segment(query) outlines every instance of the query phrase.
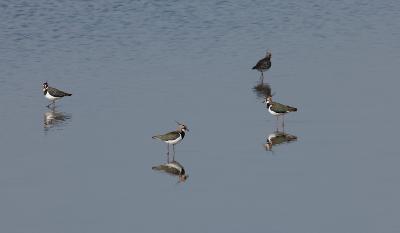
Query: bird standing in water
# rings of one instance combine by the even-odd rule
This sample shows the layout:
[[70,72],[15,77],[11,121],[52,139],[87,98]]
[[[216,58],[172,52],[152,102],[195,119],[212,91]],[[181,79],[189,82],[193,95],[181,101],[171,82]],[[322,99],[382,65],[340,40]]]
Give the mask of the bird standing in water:
[[277,117],[277,121],[278,119],[278,117],[282,115],[283,116],[282,127],[284,127],[284,115],[290,112],[296,112],[297,110],[297,108],[282,104],[275,102],[272,101],[272,96],[268,96],[264,101],[266,104],[266,106],[271,114]]
[[255,69],[262,73],[261,74],[260,79],[261,77],[261,83],[263,83],[263,77],[264,79],[263,72],[269,70],[272,64],[271,61],[271,57],[272,55],[270,51],[267,51],[266,54],[266,56],[258,61],[257,64],[251,69]]
[[55,101],[62,98],[66,96],[71,96],[72,94],[67,93],[57,89],[49,86],[47,82],[43,83],[43,92],[46,98],[50,100],[51,101],[49,105],[46,106],[49,107],[52,103],[55,107]]
[[182,140],[185,136],[186,131],[189,131],[188,127],[184,124],[182,124],[176,121],[176,122],[178,125],[177,130],[171,132],[165,133],[167,134],[156,135],[151,138],[156,139],[166,142],[164,143],[167,143],[167,155],[169,159],[169,145],[171,144],[173,148],[173,156],[175,156],[175,147],[174,149],[175,144],[176,144],[182,141]]

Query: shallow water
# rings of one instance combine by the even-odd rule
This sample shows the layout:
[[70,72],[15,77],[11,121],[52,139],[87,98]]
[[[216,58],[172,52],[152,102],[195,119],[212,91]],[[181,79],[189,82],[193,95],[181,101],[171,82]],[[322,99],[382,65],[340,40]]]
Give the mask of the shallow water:
[[[400,26],[398,22],[400,5],[397,1],[269,1],[216,1],[189,2],[185,1],[38,1],[3,1],[0,5],[0,146],[0,228],[1,232],[217,232],[331,232],[399,232],[399,150],[396,145],[399,131],[397,102]],[[276,101],[297,107],[299,111],[285,116],[285,132],[298,138],[294,141],[272,146],[272,152],[265,147],[267,137],[276,131],[276,119],[267,112],[261,96],[269,91],[259,85],[259,73],[250,69],[265,53],[268,48],[272,51],[272,67],[265,75],[265,85],[269,85]],[[166,146],[150,136],[176,129],[175,120],[185,122],[190,130],[182,143],[176,146],[176,160],[184,166],[189,178],[179,184],[177,177],[153,171],[152,167],[166,162]],[[44,107],[49,103],[43,96],[41,84],[45,81],[74,95],[60,100],[54,110]]]

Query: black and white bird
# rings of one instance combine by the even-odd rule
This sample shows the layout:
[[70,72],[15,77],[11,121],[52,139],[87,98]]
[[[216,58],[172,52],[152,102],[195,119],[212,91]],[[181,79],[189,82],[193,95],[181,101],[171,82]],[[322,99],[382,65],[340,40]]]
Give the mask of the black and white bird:
[[264,79],[263,72],[268,70],[270,69],[272,64],[271,61],[271,57],[272,55],[270,51],[267,51],[266,54],[266,56],[258,61],[257,63],[252,69],[258,70],[261,74],[260,79],[261,77],[261,82],[263,82],[263,77]]
[[180,163],[176,161],[172,161],[165,164],[162,164],[157,166],[153,166],[152,169],[157,171],[161,171],[173,176],[178,176],[179,182],[185,182],[188,177],[184,168]]
[[176,121],[176,122],[178,125],[177,130],[169,132],[165,134],[156,135],[151,138],[156,139],[157,139],[167,143],[167,154],[169,157],[169,145],[172,145],[173,149],[173,156],[175,156],[175,147],[174,149],[175,144],[176,144],[182,141],[182,140],[185,136],[186,132],[189,131],[188,127],[184,124],[182,124]]
[[72,94],[67,93],[57,89],[49,86],[47,82],[43,83],[43,92],[46,98],[50,100],[51,101],[49,105],[46,106],[49,107],[52,103],[55,107],[55,101],[62,98],[66,96],[71,96]]
[[275,102],[272,101],[272,96],[268,96],[264,101],[265,102],[269,112],[273,115],[277,117],[277,121],[279,116],[283,116],[282,126],[284,126],[284,115],[290,112],[296,112],[297,110],[297,108],[282,104]]

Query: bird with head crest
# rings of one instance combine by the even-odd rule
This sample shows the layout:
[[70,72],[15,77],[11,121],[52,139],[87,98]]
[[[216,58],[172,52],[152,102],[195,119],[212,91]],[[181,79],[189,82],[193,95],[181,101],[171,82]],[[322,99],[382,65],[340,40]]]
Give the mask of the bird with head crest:
[[282,122],[282,126],[284,126],[284,115],[290,112],[296,112],[297,110],[297,108],[287,105],[282,104],[277,102],[273,102],[272,100],[272,96],[267,96],[263,102],[265,103],[268,110],[271,114],[277,117],[277,120],[279,120],[279,116],[282,116],[283,120]]
[[52,103],[54,107],[55,105],[55,101],[62,98],[66,96],[70,96],[73,94],[67,93],[65,92],[55,88],[49,86],[47,80],[44,84],[43,82],[43,93],[45,97],[51,101],[49,105],[46,106],[49,107]]
[[167,144],[167,154],[169,157],[169,145],[172,145],[173,149],[173,156],[175,156],[175,146],[176,144],[181,142],[185,136],[187,131],[189,131],[188,127],[184,124],[177,121],[176,122],[178,125],[177,129],[174,131],[173,131],[163,134],[156,135],[151,138],[156,139],[163,141]]

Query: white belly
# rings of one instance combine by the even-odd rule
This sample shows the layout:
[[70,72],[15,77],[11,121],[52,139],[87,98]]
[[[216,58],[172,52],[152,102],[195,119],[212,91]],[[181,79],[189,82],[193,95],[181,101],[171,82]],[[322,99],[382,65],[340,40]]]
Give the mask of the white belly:
[[55,97],[50,95],[48,91],[45,96],[46,98],[53,101],[54,100],[60,99],[62,97]]
[[174,140],[170,140],[166,141],[165,142],[169,144],[175,144],[179,143],[182,139],[182,138],[180,135],[178,138]]
[[268,108],[268,110],[272,115],[277,116],[283,115],[285,113],[277,113],[270,110],[272,109]]

